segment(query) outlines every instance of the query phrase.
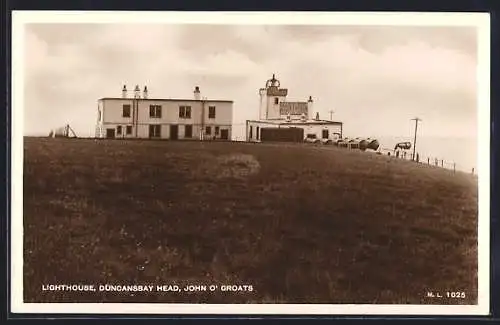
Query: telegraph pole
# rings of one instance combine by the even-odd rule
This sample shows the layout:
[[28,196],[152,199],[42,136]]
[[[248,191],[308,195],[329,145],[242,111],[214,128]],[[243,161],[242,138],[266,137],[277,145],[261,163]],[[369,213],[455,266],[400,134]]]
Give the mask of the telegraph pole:
[[329,111],[330,115],[330,120],[333,121],[333,115],[334,111],[332,110]]
[[416,142],[417,135],[418,123],[418,122],[423,121],[417,117],[416,117],[411,120],[415,120],[415,130],[414,134],[413,149],[413,153],[412,160],[415,161]]

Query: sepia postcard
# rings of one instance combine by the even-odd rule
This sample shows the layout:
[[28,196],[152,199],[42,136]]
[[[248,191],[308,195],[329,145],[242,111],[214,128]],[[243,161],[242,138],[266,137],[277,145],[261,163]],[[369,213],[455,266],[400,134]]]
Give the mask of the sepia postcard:
[[490,17],[484,13],[214,12],[143,12],[13,11],[12,26],[11,260],[11,304],[13,313],[324,315],[484,315],[489,313],[489,269]]

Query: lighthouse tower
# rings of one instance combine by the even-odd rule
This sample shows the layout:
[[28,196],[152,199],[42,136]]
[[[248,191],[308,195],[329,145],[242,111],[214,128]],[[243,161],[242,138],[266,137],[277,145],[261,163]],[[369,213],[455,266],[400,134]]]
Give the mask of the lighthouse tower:
[[261,88],[259,91],[260,98],[260,102],[259,119],[263,120],[270,119],[275,119],[280,118],[280,103],[285,101],[289,89],[280,88],[280,81],[276,78],[274,73],[272,77],[266,81],[265,88]]
[[309,96],[309,98],[307,102],[308,119],[312,119],[313,109],[313,101],[312,96]]

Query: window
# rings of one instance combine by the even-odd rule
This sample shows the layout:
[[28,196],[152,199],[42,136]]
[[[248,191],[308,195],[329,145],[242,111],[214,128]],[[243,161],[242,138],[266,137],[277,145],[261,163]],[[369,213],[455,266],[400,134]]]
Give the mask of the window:
[[275,104],[279,104],[279,98],[277,97],[275,97],[274,102]]
[[127,104],[124,104],[123,107],[122,113],[122,117],[130,117],[131,105]]
[[258,127],[256,127],[256,139],[259,140],[259,134],[260,128]]
[[121,135],[122,133],[122,126],[118,125],[117,128],[116,133],[118,134],[116,135]]
[[149,128],[149,137],[161,137],[161,125],[150,125]]
[[214,119],[216,115],[216,107],[214,106],[209,106],[209,112],[208,117],[212,119]]
[[150,105],[150,118],[161,118],[162,114],[162,109],[161,105]]
[[221,127],[217,126],[215,128],[215,135],[219,135],[220,128]]
[[179,106],[179,118],[190,119],[191,117],[191,106]]
[[185,125],[185,138],[192,138],[192,125]]
[[207,135],[211,135],[211,126],[207,126],[205,130],[205,132]]
[[253,128],[254,127],[250,126],[249,135],[250,140],[253,136]]
[[128,135],[132,134],[132,126],[128,125],[130,126],[126,126],[126,134]]
[[323,131],[322,129],[322,137],[323,139],[327,139],[329,136],[329,131],[328,129],[324,129]]

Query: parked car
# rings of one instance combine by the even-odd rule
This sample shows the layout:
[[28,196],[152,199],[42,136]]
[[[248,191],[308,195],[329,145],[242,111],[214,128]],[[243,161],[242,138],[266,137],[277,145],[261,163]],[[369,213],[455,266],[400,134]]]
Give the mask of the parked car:
[[333,143],[333,140],[326,138],[324,138],[320,140],[322,144],[329,145]]
[[315,143],[317,144],[321,142],[320,139],[317,138],[316,134],[307,134],[304,140],[306,142],[311,143]]

